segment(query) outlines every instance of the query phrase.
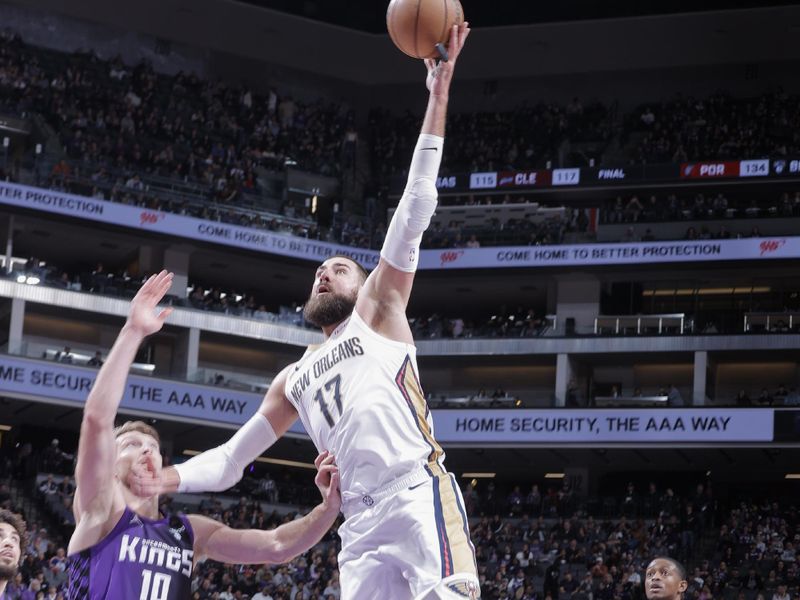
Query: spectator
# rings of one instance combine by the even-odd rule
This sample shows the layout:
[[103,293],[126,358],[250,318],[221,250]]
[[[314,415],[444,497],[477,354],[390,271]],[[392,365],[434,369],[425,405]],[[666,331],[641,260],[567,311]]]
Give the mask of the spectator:
[[527,572],[530,567],[535,564],[535,559],[534,554],[530,548],[530,546],[528,543],[524,543],[519,551],[515,554],[515,559],[521,568]]
[[501,589],[504,585],[507,593],[510,597],[516,597],[524,592],[525,584],[525,575],[519,567],[513,570],[513,577],[507,580],[504,578],[501,584]]
[[739,407],[746,407],[751,405],[750,399],[748,395],[744,389],[740,389],[735,399],[735,404]]
[[261,481],[261,491],[266,500],[271,503],[274,504],[278,502],[278,490],[276,482],[271,478],[269,474],[265,474]]
[[[270,595],[269,591],[269,587],[265,586],[258,592],[252,597],[252,600],[274,600],[272,595]],[[234,597],[231,593],[229,598],[233,599]],[[221,593],[220,598],[221,600],[224,598]],[[231,588],[234,586],[230,586]]]
[[786,585],[780,584],[782,585],[778,585],[776,592],[772,595],[772,600],[791,600],[791,596],[788,594]]
[[61,450],[58,438],[51,439],[50,445],[44,450],[42,458],[44,469],[51,472],[61,473],[64,468],[65,464],[73,459],[73,455],[65,452]]
[[626,222],[638,222],[640,216],[642,212],[643,208],[637,196],[633,196],[629,201],[626,206],[625,211],[625,218]]
[[73,356],[71,352],[71,348],[65,345],[63,350],[56,353],[54,357],[55,361],[69,364],[73,363]]
[[88,360],[87,365],[93,367],[99,367],[103,365],[103,362],[101,353],[98,349],[95,353],[93,357]]
[[595,558],[594,564],[591,568],[591,575],[595,580],[599,579],[603,579],[608,573],[608,566],[604,562],[603,556],[599,556]]
[[622,506],[622,513],[626,516],[635,516],[636,512],[637,512],[638,498],[635,491],[635,485],[630,481],[627,486],[627,492],[623,495]]
[[545,597],[549,597],[553,600],[560,600],[560,569],[558,564],[552,564],[546,568],[545,573],[543,587],[543,593]]
[[756,401],[756,404],[762,406],[772,406],[774,401],[773,397],[766,388],[762,388]]
[[632,564],[627,567],[625,574],[625,584],[634,590],[640,587],[642,582],[640,574],[633,564]]
[[751,567],[748,571],[747,574],[742,576],[742,587],[750,592],[754,592],[763,589],[763,582],[761,576],[757,573],[756,569]]
[[538,515],[541,510],[542,498],[538,484],[533,484],[525,499],[525,511],[533,515]]
[[779,404],[784,404],[785,400],[788,395],[788,391],[785,386],[785,385],[781,383],[778,388],[773,397],[773,401]]
[[48,591],[56,592],[60,588],[66,584],[68,578],[67,567],[67,560],[64,548],[58,548],[55,556],[51,557],[48,563],[48,569],[44,571],[46,581],[48,586]]
[[5,590],[5,598],[12,600],[19,600],[25,594],[27,587],[23,580],[23,573],[17,572],[12,579],[8,581]]
[[58,494],[62,497],[70,497],[74,494],[75,488],[73,480],[69,475],[65,475],[61,481],[58,485]]
[[684,406],[684,402],[681,394],[677,387],[672,384],[669,384],[668,389],[668,405],[671,407],[680,407]]
[[42,482],[39,486],[39,492],[46,496],[54,495],[58,493],[58,485],[55,481],[52,474],[48,475],[46,480]]
[[787,406],[796,406],[800,405],[800,394],[797,389],[793,387],[789,391],[783,403]]

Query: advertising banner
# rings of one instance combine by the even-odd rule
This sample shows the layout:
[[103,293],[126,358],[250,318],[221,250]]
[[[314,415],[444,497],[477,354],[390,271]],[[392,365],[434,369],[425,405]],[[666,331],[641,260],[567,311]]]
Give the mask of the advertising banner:
[[533,267],[586,266],[628,264],[681,263],[708,261],[729,261],[800,258],[800,238],[750,238],[744,239],[622,243],[610,244],[480,248],[468,249],[426,250],[420,254],[420,269],[443,269]]
[[[468,248],[420,251],[420,270],[480,268],[584,266],[603,265],[800,258],[800,237],[766,238],[541,246]],[[351,247],[278,233],[179,215],[4,182],[0,182],[0,205],[13,206],[162,234],[259,252],[320,262],[337,253],[350,256],[370,270],[378,265],[379,251]],[[561,185],[572,185],[572,177],[580,177],[570,170],[561,170]],[[489,174],[483,173],[481,182],[498,186],[497,173]],[[541,172],[532,172],[525,175],[540,177]]]
[[[480,410],[433,410],[435,437],[442,444],[471,444],[489,446],[498,444],[577,443],[748,442],[773,441],[774,427],[774,409],[740,409],[689,408],[678,410],[663,409],[591,410],[540,409]],[[211,426],[239,426],[246,422],[260,406],[262,395],[210,386],[132,375],[127,380],[120,412],[135,411],[151,417],[201,422]],[[12,397],[22,397],[37,401],[83,406],[96,377],[97,370],[77,366],[0,354],[0,393]],[[306,435],[302,424],[297,420],[288,432],[295,435]]]
[[442,443],[477,444],[532,444],[545,442],[560,443],[602,443],[727,442],[756,442],[773,441],[774,414],[772,409],[700,409],[579,410],[455,410],[439,411],[434,414],[436,440]]

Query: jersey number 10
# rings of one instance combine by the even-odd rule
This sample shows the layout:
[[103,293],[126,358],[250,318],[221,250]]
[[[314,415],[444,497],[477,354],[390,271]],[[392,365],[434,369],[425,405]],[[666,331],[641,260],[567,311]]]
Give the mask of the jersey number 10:
[[170,583],[171,583],[171,575],[164,573],[155,573],[146,569],[142,571],[142,586],[139,600],[168,600]]

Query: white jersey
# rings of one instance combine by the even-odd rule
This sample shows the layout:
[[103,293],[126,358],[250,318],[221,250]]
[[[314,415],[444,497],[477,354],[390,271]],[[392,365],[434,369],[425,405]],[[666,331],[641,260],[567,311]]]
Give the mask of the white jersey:
[[334,455],[339,468],[342,492],[354,494],[365,494],[379,489],[390,482],[427,465],[440,467],[444,452],[434,439],[432,420],[417,376],[416,348],[412,345],[388,339],[373,331],[354,310],[350,318],[342,323],[322,345],[310,347],[289,373],[284,394],[295,407],[308,433],[319,451],[329,450]]

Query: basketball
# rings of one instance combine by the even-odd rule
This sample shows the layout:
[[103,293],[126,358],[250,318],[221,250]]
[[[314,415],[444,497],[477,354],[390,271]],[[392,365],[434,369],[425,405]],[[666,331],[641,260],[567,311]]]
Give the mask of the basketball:
[[453,25],[460,24],[464,21],[463,9],[459,0],[391,0],[387,10],[387,29],[394,44],[404,53],[414,58],[440,58],[439,53],[436,48],[437,43],[442,43],[446,48]]

